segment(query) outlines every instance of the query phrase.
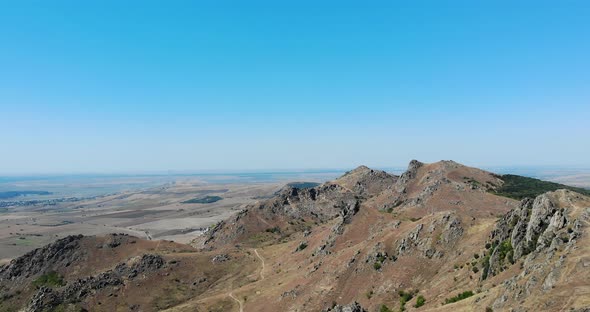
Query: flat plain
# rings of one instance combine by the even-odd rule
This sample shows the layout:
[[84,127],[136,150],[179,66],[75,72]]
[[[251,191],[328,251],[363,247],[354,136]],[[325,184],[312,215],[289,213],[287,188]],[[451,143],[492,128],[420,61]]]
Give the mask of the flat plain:
[[[34,179],[0,183],[0,190],[13,190],[38,189],[49,190],[52,194],[24,196],[0,201],[5,207],[0,208],[0,264],[68,235],[102,235],[110,233],[124,233],[152,240],[171,240],[182,243],[187,243],[202,234],[206,228],[228,217],[248,204],[271,196],[288,182],[304,179],[308,181],[322,181],[336,174],[331,172],[306,173],[256,174],[220,174],[201,176],[105,177],[78,177],[75,181],[70,178],[62,179]],[[19,202],[19,204],[10,206],[8,202]],[[203,198],[206,203],[197,203]],[[216,197],[220,199],[209,202]]]

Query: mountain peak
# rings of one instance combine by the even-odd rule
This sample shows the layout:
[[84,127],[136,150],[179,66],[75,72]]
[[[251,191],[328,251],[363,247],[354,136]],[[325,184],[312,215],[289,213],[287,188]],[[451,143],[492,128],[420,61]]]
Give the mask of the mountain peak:
[[394,184],[398,177],[381,170],[375,170],[363,165],[362,165],[346,173],[333,182],[347,189],[352,190],[356,193],[367,195],[371,194],[375,195],[386,188]]

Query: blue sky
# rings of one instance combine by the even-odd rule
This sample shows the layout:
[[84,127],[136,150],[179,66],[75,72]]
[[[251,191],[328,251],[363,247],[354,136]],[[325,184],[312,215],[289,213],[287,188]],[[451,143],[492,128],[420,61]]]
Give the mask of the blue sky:
[[547,165],[590,167],[590,4],[586,1],[367,1],[218,1],[1,1],[0,8],[0,174],[37,173],[128,172],[167,170],[349,168],[361,164],[379,167],[404,166],[413,158],[429,162],[447,158],[475,166]]

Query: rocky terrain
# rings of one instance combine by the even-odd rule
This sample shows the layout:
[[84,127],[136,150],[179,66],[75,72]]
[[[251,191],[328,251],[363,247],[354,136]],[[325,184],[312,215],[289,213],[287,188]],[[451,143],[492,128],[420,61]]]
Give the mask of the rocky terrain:
[[[427,164],[412,160],[405,172],[399,176],[361,166],[334,180],[316,186],[301,184],[287,185],[272,196],[249,204],[241,211],[212,227],[189,245],[167,241],[147,240],[127,235],[89,236],[68,236],[40,249],[36,249],[0,268],[0,311],[347,311],[588,311],[590,307],[590,198],[574,191],[535,182],[543,188],[526,190],[533,196],[519,200],[505,187],[506,177],[449,161]],[[522,194],[520,179],[510,179],[511,186]]]

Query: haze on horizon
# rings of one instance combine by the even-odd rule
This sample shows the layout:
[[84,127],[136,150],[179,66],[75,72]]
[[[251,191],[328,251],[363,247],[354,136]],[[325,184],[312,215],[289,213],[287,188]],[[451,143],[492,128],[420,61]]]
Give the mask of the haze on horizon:
[[323,168],[351,168],[361,164],[373,167],[400,167],[415,158],[428,163],[448,158],[472,166],[590,166],[590,39],[590,5],[584,1],[569,1],[557,7],[546,1],[441,4],[437,1],[410,3],[377,0],[369,5],[345,1],[249,2],[209,1],[198,2],[108,1],[92,3],[75,1],[1,2],[0,10],[0,175],[36,173],[123,172],[213,170],[245,170]]

